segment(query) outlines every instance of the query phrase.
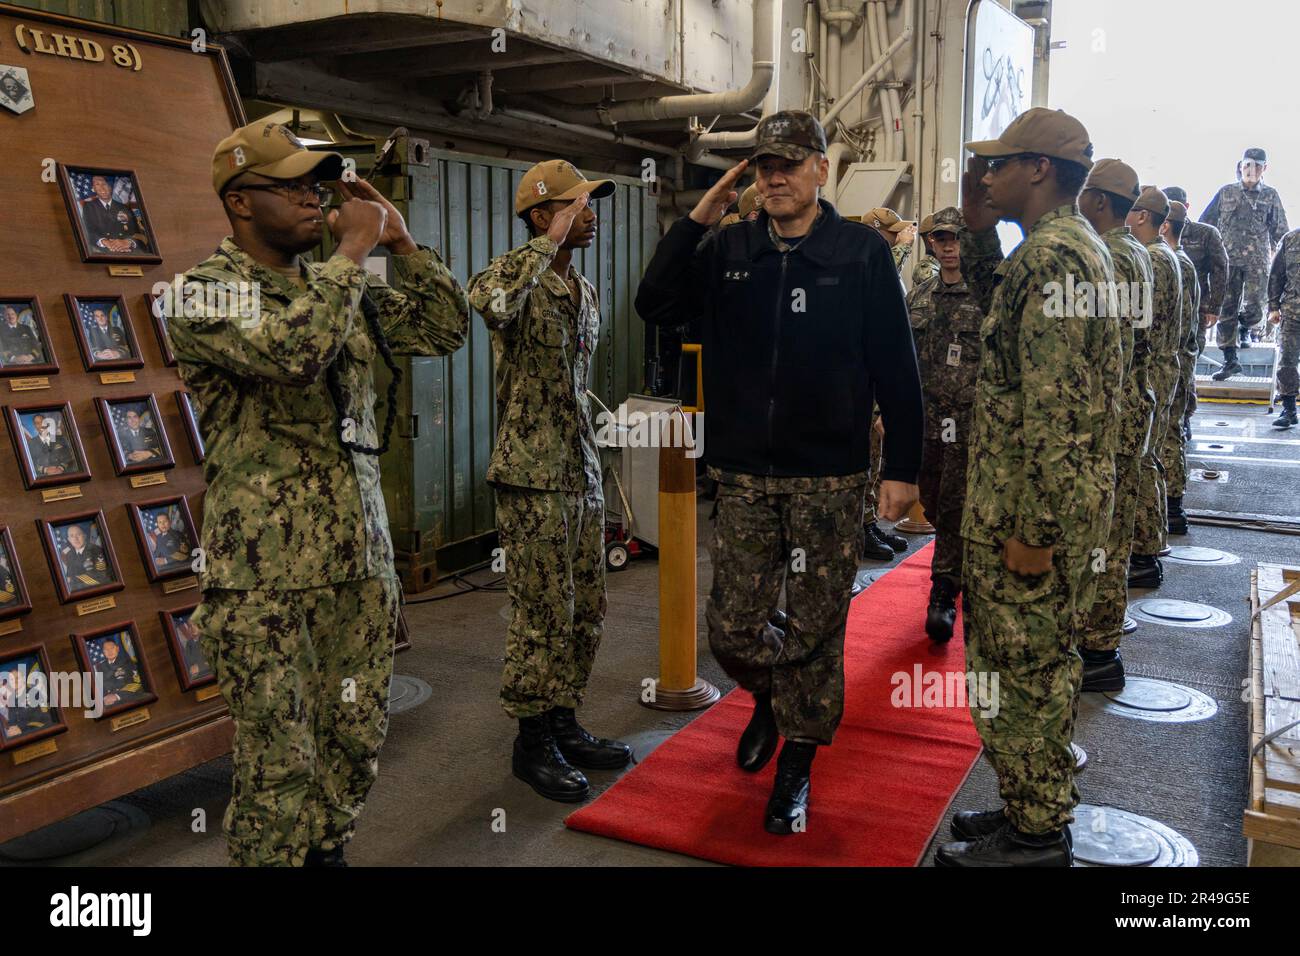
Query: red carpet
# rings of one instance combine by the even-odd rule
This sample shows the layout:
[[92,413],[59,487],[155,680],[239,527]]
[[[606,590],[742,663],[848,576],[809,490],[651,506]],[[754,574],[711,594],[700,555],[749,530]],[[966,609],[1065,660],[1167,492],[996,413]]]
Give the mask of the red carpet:
[[769,835],[762,829],[762,816],[775,774],[776,758],[758,775],[746,774],[735,765],[735,746],[752,710],[752,695],[738,688],[671,738],[590,805],[566,818],[569,828],[729,864],[796,866],[916,866],[951,800],[980,754],[980,743],[966,707],[896,707],[890,702],[898,684],[890,678],[901,671],[914,683],[914,665],[920,664],[924,673],[965,671],[961,628],[946,648],[935,649],[923,632],[932,544],[906,560],[853,601],[848,619],[846,645],[846,708],[832,747],[821,749],[814,764],[807,832],[788,836]]

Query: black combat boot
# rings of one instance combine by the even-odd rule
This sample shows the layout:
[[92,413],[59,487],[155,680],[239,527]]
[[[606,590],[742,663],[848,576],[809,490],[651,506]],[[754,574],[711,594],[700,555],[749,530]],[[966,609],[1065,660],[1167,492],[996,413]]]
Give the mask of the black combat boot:
[[[950,823],[950,832],[960,841],[973,842],[991,834],[1009,823],[1003,807],[996,810],[980,811],[958,811],[953,817]],[[1073,844],[1071,831],[1067,826],[1064,831],[1066,840],[1072,850]]]
[[1282,396],[1283,412],[1273,423],[1273,427],[1283,429],[1289,428],[1295,426],[1300,423],[1297,418],[1296,396]]
[[1161,564],[1156,555],[1143,555],[1133,554],[1130,559],[1127,581],[1127,588],[1158,588],[1163,580],[1163,572]]
[[817,744],[786,740],[779,756],[774,786],[765,811],[764,827],[767,832],[782,835],[794,834],[796,824],[802,830],[806,829],[807,812],[810,800],[810,769],[817,750]]
[[1073,861],[1072,844],[1067,826],[1043,835],[1029,834],[1021,831],[1005,819],[1000,827],[974,840],[946,844],[937,850],[935,858],[936,866],[949,867],[1070,867]]
[[550,727],[547,714],[519,719],[519,733],[515,740],[512,764],[513,774],[528,784],[538,793],[546,798],[562,802],[577,802],[585,799],[589,791],[589,782],[580,771],[568,764],[558,748]]
[[1080,648],[1080,653],[1083,659],[1083,672],[1080,690],[1084,692],[1113,692],[1122,690],[1125,685],[1125,676],[1123,664],[1119,651],[1094,651]]
[[631,757],[631,747],[619,741],[595,737],[581,727],[572,708],[555,707],[548,714],[550,728],[560,753],[569,764],[586,769],[619,769],[626,766]]
[[1224,346],[1222,349],[1224,360],[1222,368],[1211,376],[1214,381],[1224,381],[1233,375],[1241,373],[1243,370],[1237,359],[1237,348],[1233,346]]
[[887,531],[878,528],[881,538],[895,553],[901,553],[906,551],[909,543],[907,538],[891,531]]
[[308,867],[344,867],[348,866],[344,856],[344,850],[342,845],[328,850],[313,847],[308,849],[303,866]]
[[1183,496],[1167,497],[1168,533],[1172,535],[1187,535],[1189,531],[1187,516],[1183,508]]
[[750,772],[756,772],[762,769],[775,753],[779,737],[769,692],[754,694],[754,708],[749,723],[740,737],[737,752],[737,762],[741,769]]
[[956,592],[948,581],[937,578],[932,584],[930,593],[925,626],[926,633],[931,640],[938,642],[946,642],[952,638],[956,613]]
[[864,537],[863,556],[874,560],[889,561],[895,557],[895,552],[885,539],[880,528],[874,522],[864,526]]
[[775,628],[784,632],[788,626],[788,617],[785,610],[777,609],[769,619],[769,623]]

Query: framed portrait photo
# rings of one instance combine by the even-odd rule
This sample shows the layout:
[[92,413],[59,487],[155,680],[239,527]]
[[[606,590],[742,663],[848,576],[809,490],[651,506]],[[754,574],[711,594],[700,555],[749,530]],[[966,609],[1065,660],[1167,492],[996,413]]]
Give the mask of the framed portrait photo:
[[192,394],[184,390],[177,390],[175,394],[175,400],[190,443],[191,449],[197,464],[203,464],[205,457],[205,447],[199,427],[200,415],[196,400]]
[[158,296],[151,293],[144,293],[146,304],[159,345],[164,364],[169,367],[175,367],[178,363],[171,349],[167,332],[167,325],[168,317],[167,313],[169,296]]
[[0,526],[0,621],[31,612],[32,606],[24,577],[18,561],[9,526]]
[[0,297],[0,377],[52,374],[59,371],[57,360],[49,339],[44,317],[37,296]]
[[197,605],[191,605],[187,607],[158,611],[182,691],[187,692],[215,682],[216,676],[201,646],[197,629],[191,624],[191,617]]
[[44,646],[34,645],[0,653],[0,752],[25,746],[37,740],[66,731],[66,725],[56,701],[51,700],[51,684],[49,663]]
[[102,719],[132,708],[154,702],[157,698],[135,624],[129,621],[81,634],[72,634],[71,638],[79,663],[86,674],[103,679],[102,713],[97,719]]
[[180,495],[146,502],[130,502],[127,506],[149,580],[154,582],[193,573],[194,550],[198,547],[197,533],[185,495]]
[[135,171],[61,164],[57,165],[58,177],[83,262],[126,262],[157,263],[162,261]]
[[95,510],[51,519],[37,519],[37,524],[60,601],[65,604],[120,590],[124,587],[118,562],[102,511]]
[[96,405],[116,471],[119,476],[174,467],[175,463],[154,395],[152,393],[113,399],[95,398]]
[[57,404],[41,404],[5,407],[4,413],[25,486],[29,490],[91,480],[91,475],[70,403]]
[[123,297],[119,295],[101,296],[80,296],[65,294],[65,303],[72,320],[78,344],[86,371],[93,371],[142,368],[144,364]]

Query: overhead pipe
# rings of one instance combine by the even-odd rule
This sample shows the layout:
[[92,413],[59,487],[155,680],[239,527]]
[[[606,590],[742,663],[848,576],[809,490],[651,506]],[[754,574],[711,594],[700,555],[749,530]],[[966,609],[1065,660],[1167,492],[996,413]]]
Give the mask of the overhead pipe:
[[[586,137],[636,148],[663,155],[675,157],[680,155],[679,149],[649,140],[601,128],[596,128],[568,122],[537,112],[512,108],[500,108],[492,115],[506,117],[552,127]],[[699,164],[721,169],[730,169],[733,164],[716,157],[704,157]]]
[[869,67],[843,96],[839,97],[835,103],[820,119],[823,128],[829,128],[847,104],[855,98],[890,61],[897,52],[913,35],[913,8],[909,3],[904,29],[900,34]]

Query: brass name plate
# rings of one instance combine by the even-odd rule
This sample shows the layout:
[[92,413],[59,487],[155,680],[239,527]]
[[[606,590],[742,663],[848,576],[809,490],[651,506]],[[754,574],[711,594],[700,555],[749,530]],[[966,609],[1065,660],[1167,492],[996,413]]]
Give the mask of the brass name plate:
[[17,392],[38,390],[50,388],[50,382],[48,377],[37,377],[15,378],[10,380],[9,384],[11,392]]
[[109,595],[95,600],[83,602],[76,605],[77,615],[81,616],[105,610],[111,609],[116,607],[115,597]]
[[136,381],[135,373],[131,371],[123,372],[105,372],[100,374],[100,378],[101,384],[107,385],[112,384],[132,383]]
[[147,708],[141,708],[127,714],[111,719],[111,731],[115,733],[121,730],[140,724],[149,720],[151,716]]
[[198,689],[195,693],[195,700],[201,702],[220,696],[220,690],[219,686],[214,684],[203,688]]
[[143,271],[140,266],[126,265],[109,265],[108,270],[110,275],[116,277],[143,277]]
[[23,764],[37,758],[57,752],[57,741],[53,739],[48,739],[14,751],[12,756],[14,766]]
[[190,576],[185,578],[175,579],[163,583],[163,590],[165,594],[171,594],[182,591],[197,588],[199,584],[197,576]]
[[22,631],[22,623],[20,619],[14,619],[0,623],[0,636]]
[[132,488],[139,488],[168,483],[167,482],[166,474],[162,472],[157,472],[144,475],[131,476],[130,481]]
[[42,502],[47,503],[82,497],[82,492],[79,485],[72,485],[58,488],[42,490]]

